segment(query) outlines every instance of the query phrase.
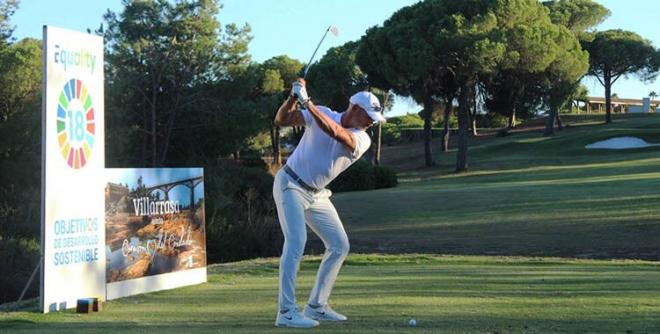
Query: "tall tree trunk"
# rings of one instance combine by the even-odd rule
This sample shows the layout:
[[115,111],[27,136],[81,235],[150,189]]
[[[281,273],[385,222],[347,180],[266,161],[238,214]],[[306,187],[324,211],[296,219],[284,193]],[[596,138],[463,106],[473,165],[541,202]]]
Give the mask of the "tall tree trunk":
[[[376,166],[380,165],[380,161],[382,145],[382,123],[380,122],[379,121],[377,131],[376,152],[375,150],[374,165],[377,165]],[[386,92],[383,99],[383,103],[382,105],[383,107],[387,105],[389,97],[389,93]]]
[[570,113],[574,113],[574,103],[572,99],[570,100],[569,101],[568,108],[568,112]]
[[[556,118],[557,126],[558,130],[563,130],[564,127],[560,116],[560,110],[558,110],[556,114]],[[566,106],[570,108],[572,106],[572,102],[568,101],[567,103],[569,104]]]
[[449,148],[450,131],[449,128],[449,120],[451,112],[451,107],[450,103],[445,102],[444,119],[444,126],[442,138],[442,142],[441,146],[443,152],[448,152]]
[[511,129],[515,128],[516,124],[516,106],[514,105],[510,114],[508,124],[508,128]]
[[604,78],[604,82],[606,105],[606,122],[604,123],[608,124],[612,123],[611,110],[612,107],[611,102],[611,75],[609,71],[605,71]]
[[179,113],[183,107],[181,104],[182,96],[181,90],[177,90],[176,97],[175,101],[171,110],[167,124],[162,141],[162,149],[158,163],[159,167],[163,165],[167,159],[167,156],[170,145],[170,141],[176,122]]
[[555,133],[554,127],[558,112],[557,113],[557,108],[553,103],[550,108],[550,111],[548,116],[547,117],[546,122],[546,126],[544,131],[543,136],[553,136]]
[[459,99],[458,122],[458,148],[457,157],[456,172],[467,172],[468,168],[467,154],[469,131],[469,116],[470,108],[469,99],[473,89],[474,89],[474,80],[469,80],[463,84],[460,91]]
[[157,133],[156,125],[157,125],[156,117],[156,113],[155,106],[153,106],[151,112],[151,139],[152,157],[151,166],[153,167],[157,167]]
[[282,163],[280,146],[279,135],[279,127],[272,124],[270,128],[271,145],[273,154],[273,159],[271,164],[275,166],[280,166]]
[[282,164],[282,158],[280,140],[280,127],[276,126],[274,131],[274,135],[276,151],[274,155],[274,162],[278,165],[276,166],[281,166]]
[[148,150],[150,139],[149,133],[147,129],[149,128],[149,114],[146,108],[143,111],[143,127],[144,133],[142,143],[142,154],[140,158],[141,163],[140,167],[147,167],[148,155]]
[[374,159],[374,163],[377,167],[378,166],[380,165],[380,161],[382,144],[382,123],[380,122],[378,123],[377,132],[377,145]]
[[472,135],[476,137],[477,135],[478,137],[477,122],[477,91],[478,90],[474,89],[470,97],[470,102],[472,121]]
[[434,104],[432,97],[428,96],[430,97],[426,97],[424,104],[424,135],[425,157],[425,162],[426,166],[434,166],[435,164],[432,155],[432,145],[431,147],[432,139],[432,115]]
[[157,93],[159,85],[154,81],[152,79],[152,87],[151,110],[151,142],[152,156],[151,167],[157,167],[158,156],[157,137],[157,111],[156,109]]
[[474,137],[478,136],[477,125],[477,121],[476,119],[477,115],[476,108],[472,108],[474,109],[471,111],[472,134]]

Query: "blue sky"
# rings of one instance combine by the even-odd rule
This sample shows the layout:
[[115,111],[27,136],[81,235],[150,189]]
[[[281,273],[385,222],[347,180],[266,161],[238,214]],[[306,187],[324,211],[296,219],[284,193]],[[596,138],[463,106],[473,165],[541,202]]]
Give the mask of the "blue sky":
[[[369,27],[380,24],[399,8],[418,2],[415,0],[225,0],[218,17],[221,23],[250,24],[254,38],[249,48],[254,61],[260,62],[282,53],[306,63],[329,25],[337,26],[340,31],[337,37],[329,34],[316,55],[316,61],[331,47],[340,45],[346,42],[359,39]],[[17,27],[13,36],[19,39],[26,37],[41,38],[43,24],[83,31],[87,28],[96,29],[102,21],[102,15],[109,9],[116,12],[122,9],[121,0],[105,0],[101,1],[79,0],[54,1],[50,0],[22,0],[19,9],[10,20]],[[656,48],[660,47],[660,30],[657,25],[660,20],[660,0],[597,0],[613,13],[597,30],[603,30],[616,28],[633,31],[650,40]],[[613,92],[625,98],[641,98],[653,90],[660,93],[660,81],[645,85],[634,78],[622,79],[613,86]],[[421,108],[403,99],[398,99],[390,116],[417,111]],[[604,96],[604,90],[595,79],[585,79],[584,83],[592,96]]]

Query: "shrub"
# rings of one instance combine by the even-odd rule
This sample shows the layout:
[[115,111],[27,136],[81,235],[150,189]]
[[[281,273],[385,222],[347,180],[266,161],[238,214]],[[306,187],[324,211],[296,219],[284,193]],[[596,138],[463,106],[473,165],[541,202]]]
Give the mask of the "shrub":
[[398,184],[397,176],[392,170],[386,167],[378,166],[372,167],[366,160],[359,160],[336,178],[333,182],[331,182],[328,188],[334,192],[343,192],[350,191],[369,190],[394,187]]
[[374,166],[373,170],[375,181],[375,188],[378,189],[396,187],[398,184],[398,180],[395,172],[391,169],[387,167],[381,166]]
[[243,154],[241,158],[240,163],[243,167],[260,169],[267,170],[267,165],[260,154],[256,154],[253,152],[248,152],[247,154]]
[[273,177],[267,173],[265,167],[248,167],[238,164],[226,163],[215,168],[207,168],[205,178],[207,198],[206,210],[207,242],[207,255],[209,262],[224,262],[257,257],[274,256],[279,255],[283,239],[277,220],[277,216],[272,194]]
[[395,124],[388,123],[384,123],[382,126],[382,136],[381,140],[384,145],[391,145],[399,141],[401,137],[401,131],[399,127]]
[[[18,300],[20,294],[27,283],[32,273],[40,258],[40,245],[38,240],[34,239],[0,239],[0,271],[3,275],[0,275],[0,304],[7,302]],[[37,275],[32,282],[24,298],[32,298],[39,295],[39,279]]]
[[388,121],[382,125],[382,143],[386,145],[391,145],[397,142],[401,139],[402,129],[415,128],[423,127],[424,121],[416,114],[408,114],[406,115],[388,118]]
[[[398,130],[400,130],[401,134],[401,138],[402,138],[408,141],[423,140],[425,133],[423,128],[402,128]],[[444,132],[444,128],[432,128],[431,131],[432,137],[435,138],[441,137]]]
[[362,190],[370,190],[375,188],[375,180],[372,168],[369,163],[361,159],[351,166],[330,183],[329,188],[334,192],[338,192]]
[[391,124],[396,125],[400,127],[423,127],[424,121],[419,115],[415,114],[406,114],[406,115],[395,117],[388,118],[387,124]]
[[508,117],[495,113],[491,112],[491,113],[477,115],[477,128],[502,128],[508,126]]
[[[452,112],[451,114],[450,112],[449,123],[449,128],[452,129],[458,128],[458,118],[456,112]],[[439,128],[444,129],[444,114],[443,117],[433,124],[434,129],[435,128]]]

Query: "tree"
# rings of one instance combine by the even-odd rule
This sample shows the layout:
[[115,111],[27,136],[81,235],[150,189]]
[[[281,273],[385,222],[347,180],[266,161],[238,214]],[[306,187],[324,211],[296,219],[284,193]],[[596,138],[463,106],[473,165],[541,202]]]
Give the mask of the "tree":
[[[587,62],[575,38],[586,29],[602,21],[608,11],[603,7],[588,0],[565,1],[565,0],[544,2],[550,13],[550,22],[545,18],[535,29],[513,29],[512,48],[521,54],[519,65],[495,72],[495,77],[485,80],[488,94],[486,102],[490,109],[510,118],[508,128],[515,128],[517,115],[530,116],[534,114],[541,104],[552,105],[559,99],[561,101],[571,93],[568,88],[577,87],[576,83],[561,81],[567,79],[578,81],[580,77],[572,78],[574,73],[568,73],[572,61],[579,63]],[[558,113],[550,111],[550,115],[558,117]],[[560,59],[563,57],[571,57],[571,59]]]
[[[441,101],[439,105],[442,111],[443,119],[443,129],[441,143],[441,152],[449,152],[450,128],[450,121],[451,115],[454,110],[454,101],[457,97],[458,88],[456,86],[456,82],[452,76],[446,76],[442,79],[446,80],[438,87],[440,90],[440,97]],[[473,115],[473,134],[476,134],[476,115]],[[476,96],[475,98],[475,104],[476,102]]]
[[559,117],[559,109],[569,101],[580,85],[579,80],[587,71],[589,66],[588,61],[588,54],[582,49],[578,40],[564,27],[559,27],[557,38],[557,54],[556,58],[542,74],[540,80],[540,91],[543,92],[545,103],[550,109],[545,128],[544,136],[549,136],[554,134],[554,126],[557,122],[561,128]]
[[41,66],[42,56],[41,41],[33,39],[25,39],[10,45],[0,53],[0,241],[14,237],[38,238],[38,215],[33,214],[39,211],[39,202],[32,199],[40,193],[41,121]]
[[271,103],[260,95],[259,90],[261,83],[261,69],[259,64],[252,64],[246,68],[236,72],[230,77],[205,84],[198,87],[200,91],[200,98],[191,108],[186,121],[173,138],[178,145],[181,152],[175,156],[177,164],[185,164],[190,165],[190,161],[213,165],[218,163],[218,159],[233,155],[235,159],[239,159],[241,151],[249,148],[251,138],[260,133],[267,130],[271,121],[270,113],[272,109]]
[[[41,121],[41,42],[33,39],[25,39],[15,43],[11,36],[14,28],[9,20],[18,7],[19,0],[0,0],[0,253],[4,254],[0,260],[0,270],[3,274],[0,280],[0,303],[16,300],[23,285],[16,282],[26,282],[30,274],[30,268],[38,261],[39,209],[39,201],[33,200],[40,195]],[[37,293],[33,287],[27,291],[27,297],[33,297]]]
[[571,102],[570,112],[574,112],[574,110],[576,107],[579,113],[580,111],[580,102],[584,103],[584,104],[588,103],[588,89],[585,85],[580,84],[576,90],[573,93],[571,97],[572,103]]
[[[205,117],[193,117],[193,110],[206,107],[210,104],[201,104],[215,98],[203,94],[210,93],[209,84],[217,80],[228,80],[242,72],[248,66],[247,44],[250,39],[248,26],[239,29],[234,25],[227,25],[223,34],[216,16],[220,8],[216,0],[194,1],[179,1],[173,4],[165,0],[147,1],[123,0],[124,8],[120,15],[109,11],[104,17],[108,28],[103,31],[108,49],[106,56],[106,81],[110,97],[107,105],[116,112],[110,114],[108,120],[108,139],[110,151],[121,151],[144,166],[160,166],[169,160],[185,160],[187,148],[173,147],[173,137],[179,137],[187,129],[208,126],[208,123],[194,123],[205,120]],[[136,141],[142,144],[125,146]]]
[[[559,49],[560,54],[557,59],[544,74],[542,78],[544,82],[545,100],[550,109],[547,120],[544,136],[553,135],[555,122],[560,130],[562,127],[559,114],[559,107],[568,102],[572,106],[573,97],[581,94],[586,97],[586,89],[578,83],[586,73],[588,66],[588,56],[576,42],[567,36],[558,41],[564,44]],[[588,41],[591,36],[587,31],[602,22],[610,13],[607,8],[590,0],[560,0],[558,1],[547,1],[543,3],[550,10],[550,17],[553,23],[566,28],[579,40]]]
[[0,0],[0,50],[6,47],[7,43],[13,32],[14,27],[10,23],[9,19],[15,12],[19,6],[19,0]]
[[[509,117],[508,128],[515,128],[517,116],[527,117],[534,114],[543,103],[550,108],[548,126],[553,126],[554,122],[559,120],[558,103],[564,103],[572,93],[571,89],[578,87],[581,77],[572,78],[585,62],[584,54],[575,39],[586,36],[586,30],[599,23],[610,13],[603,6],[588,0],[561,0],[559,1],[547,1],[542,4],[549,8],[551,23],[541,30],[552,42],[545,45],[546,51],[542,56],[532,51],[537,50],[539,38],[533,32],[513,38],[515,47],[523,55],[521,64],[504,71],[495,72],[495,77],[485,80],[488,93],[486,103],[489,109]],[[529,65],[544,65],[543,59],[550,59],[555,58],[544,70],[530,68]],[[545,133],[554,132],[551,127]],[[569,79],[576,82],[564,82]],[[565,31],[555,26],[564,27]],[[568,59],[560,59],[563,57],[571,57]]]
[[[549,109],[549,114],[546,120],[546,126],[544,132],[544,136],[549,136],[554,135],[554,128],[556,123],[561,130],[562,127],[559,112],[560,107],[570,102],[570,97],[576,90],[580,83],[575,79],[581,77],[588,67],[587,56],[585,52],[580,53],[575,51],[582,51],[580,50],[569,50],[566,54],[574,54],[573,58],[564,58],[557,62],[549,72],[546,78],[544,90],[546,91],[545,102]],[[560,64],[564,61],[570,64]]]
[[[378,124],[370,129],[372,141],[372,145],[370,148],[369,153],[371,157],[369,159],[372,165],[376,166],[380,165],[382,148],[383,122],[378,122]],[[391,91],[369,86],[368,85],[365,89],[373,93],[378,98],[381,103],[383,113],[387,113],[392,108],[394,101],[394,95]]]
[[532,116],[534,110],[540,103],[541,97],[534,88],[537,84],[538,75],[536,77],[523,68],[513,68],[513,69],[497,72],[493,76],[486,78],[482,78],[485,88],[485,103],[488,110],[508,118],[507,128],[512,129],[516,127],[518,118],[526,118]]
[[[650,91],[648,95],[650,100],[652,101],[656,100],[654,99],[659,95],[654,91]],[[657,103],[652,109],[653,113],[657,108]]]
[[270,124],[270,134],[273,157],[273,164],[279,167],[282,163],[281,159],[280,140],[280,128],[273,123],[278,107],[281,102],[289,93],[291,85],[300,75],[303,67],[302,62],[284,55],[271,58],[265,61],[261,66],[263,71],[261,87],[261,97],[267,106]]
[[549,9],[551,21],[555,24],[563,26],[567,28],[581,40],[590,38],[587,31],[601,23],[611,14],[609,10],[603,6],[591,0],[560,0],[556,1],[544,1],[543,4]]
[[367,80],[366,76],[357,65],[355,61],[356,54],[359,44],[355,42],[348,42],[342,46],[330,48],[322,58],[316,63],[311,66],[307,76],[307,80],[310,85],[310,94],[314,97],[317,102],[327,106],[332,110],[343,111],[346,109],[349,98],[356,92],[363,90],[367,87]]
[[633,32],[615,29],[595,33],[592,41],[582,41],[583,48],[589,52],[589,59],[590,65],[588,74],[596,78],[605,89],[606,109],[606,123],[612,123],[611,112],[612,108],[611,99],[611,92],[612,86],[621,76],[633,75],[646,82],[654,80],[658,72],[660,65],[659,55],[650,42]]
[[[0,253],[4,254],[0,260],[0,272],[4,273],[0,279],[0,303],[16,300],[28,279],[34,266],[39,260],[39,224],[40,201],[36,200],[40,197],[41,187],[41,67],[42,54],[40,41],[32,39],[25,39],[18,42],[10,44],[0,51]],[[30,298],[38,294],[38,289],[28,289],[26,297]]]
[[432,128],[431,119],[437,100],[440,85],[444,78],[453,76],[446,64],[438,55],[442,52],[442,44],[434,39],[436,32],[434,20],[438,18],[434,14],[443,15],[433,11],[427,12],[428,7],[436,7],[440,8],[444,5],[444,1],[425,1],[399,10],[380,27],[371,27],[361,39],[356,57],[356,61],[362,70],[367,74],[370,84],[387,90],[391,90],[400,95],[412,97],[415,101],[423,105],[425,161],[426,166],[434,166],[431,144]]
[[41,41],[27,38],[10,45],[0,52],[0,123],[7,121],[13,114],[17,113],[26,112],[25,108],[35,107],[34,104],[36,101],[38,109],[41,89],[41,56],[42,52],[41,47]]
[[[555,27],[550,21],[547,12],[536,0],[507,0],[495,1],[481,0],[459,1],[427,0],[398,11],[379,28],[371,28],[363,38],[363,46],[358,54],[358,63],[369,75],[370,80],[374,79],[395,90],[423,102],[427,117],[449,79],[454,82],[459,91],[458,97],[459,107],[458,113],[459,133],[456,172],[468,171],[467,154],[470,109],[474,107],[473,101],[477,84],[480,80],[504,71],[520,70],[531,73],[538,73],[546,69],[556,56],[551,51],[557,47],[551,30]],[[431,162],[427,149],[427,164]]]

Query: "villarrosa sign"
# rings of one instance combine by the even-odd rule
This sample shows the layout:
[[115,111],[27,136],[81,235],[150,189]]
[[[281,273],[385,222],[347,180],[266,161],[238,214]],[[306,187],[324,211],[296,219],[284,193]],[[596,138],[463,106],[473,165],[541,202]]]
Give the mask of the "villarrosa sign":
[[158,169],[105,169],[104,116],[103,39],[98,36],[51,27],[44,27],[43,44],[42,150],[41,285],[40,303],[43,313],[75,307],[78,299],[95,297],[101,300],[206,282],[206,261],[203,174],[202,168]]

